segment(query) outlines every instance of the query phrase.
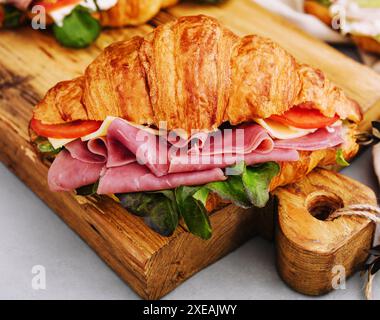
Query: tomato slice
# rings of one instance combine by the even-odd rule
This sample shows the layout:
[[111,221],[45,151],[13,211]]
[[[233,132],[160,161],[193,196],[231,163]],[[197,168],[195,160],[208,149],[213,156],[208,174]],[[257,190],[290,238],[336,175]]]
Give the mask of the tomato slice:
[[102,121],[75,121],[63,124],[55,124],[51,125],[45,124],[38,120],[33,118],[30,124],[31,128],[34,132],[40,136],[59,139],[73,139],[77,138],[82,137],[98,130],[102,123]]
[[269,119],[291,126],[298,128],[304,129],[308,129],[323,128],[332,124],[339,120],[339,116],[329,117],[324,116],[320,111],[315,109],[303,108],[299,106],[295,106],[286,112],[282,115],[272,115]]
[[44,7],[47,13],[61,8],[66,6],[78,4],[82,1],[80,0],[42,0],[44,1],[37,2],[36,5],[40,5]]

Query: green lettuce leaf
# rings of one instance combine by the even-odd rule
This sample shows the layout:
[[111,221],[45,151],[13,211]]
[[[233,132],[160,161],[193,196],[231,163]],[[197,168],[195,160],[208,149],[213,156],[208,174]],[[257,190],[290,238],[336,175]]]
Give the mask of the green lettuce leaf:
[[205,207],[206,205],[208,196],[210,192],[206,187],[201,187],[193,194],[193,198],[200,201]]
[[206,192],[204,190],[198,193],[202,188],[198,187],[189,187],[183,186],[176,188],[175,193],[177,203],[180,214],[183,218],[188,229],[192,234],[196,235],[205,240],[209,239],[212,235],[212,230],[209,218],[208,213],[203,202],[195,198],[194,196],[196,193],[198,198],[201,194],[201,199],[205,201],[204,197]]
[[242,175],[242,181],[247,195],[249,199],[253,206],[261,208],[265,206],[269,199],[269,185],[273,178],[279,173],[280,169],[279,165],[274,162],[268,162],[258,166],[246,167]]
[[230,168],[228,172],[235,171],[234,175],[230,175],[226,181],[215,182],[207,184],[205,187],[214,192],[224,200],[228,200],[241,207],[248,208],[254,206],[263,208],[269,199],[269,185],[271,181],[279,172],[279,165],[274,162],[269,162],[255,166],[245,166],[244,162],[241,162],[234,167]]
[[346,161],[343,154],[343,150],[342,149],[338,149],[336,152],[336,163],[342,167],[346,167],[350,165],[350,163]]
[[244,162],[241,162],[228,169],[229,177],[224,181],[209,183],[203,186],[183,186],[179,187],[174,190],[168,190],[153,192],[143,192],[135,193],[117,194],[122,206],[132,213],[144,218],[147,224],[154,230],[158,232],[162,235],[168,236],[173,233],[178,224],[178,218],[182,217],[189,231],[193,234],[203,239],[208,239],[213,235],[208,213],[205,207],[210,192],[216,193],[223,199],[228,200],[237,205],[244,208],[248,208],[253,206],[264,207],[269,199],[269,185],[274,176],[278,175],[280,167],[276,162],[269,162],[254,166],[247,167]]
[[53,154],[51,155],[58,154],[63,148],[63,147],[55,149],[52,145],[47,139],[42,137],[38,137],[35,142],[38,150],[42,153],[48,153]]
[[70,14],[64,18],[62,27],[54,24],[53,29],[54,34],[59,43],[66,47],[79,48],[83,48],[88,46],[96,40],[99,35],[101,31],[101,26],[98,20],[92,17],[88,9],[81,6],[77,6]]
[[155,231],[164,236],[169,236],[173,234],[178,225],[178,210],[175,201],[173,201],[175,198],[173,190],[166,190],[161,192],[143,192],[119,194],[116,195],[120,201],[122,206],[134,214],[144,218],[145,223]]
[[240,175],[232,175],[234,176],[229,176],[227,180],[209,183],[206,186],[210,191],[215,193],[221,198],[232,202],[238,206],[244,208],[248,208],[252,206],[250,201],[247,195]]

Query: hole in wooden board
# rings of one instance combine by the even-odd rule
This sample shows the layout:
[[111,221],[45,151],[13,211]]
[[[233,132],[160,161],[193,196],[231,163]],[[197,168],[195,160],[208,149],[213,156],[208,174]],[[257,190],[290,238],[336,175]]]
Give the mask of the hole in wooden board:
[[307,209],[316,219],[324,221],[328,218],[330,214],[339,209],[344,207],[344,203],[342,199],[334,193],[330,192],[321,191],[317,191],[308,195],[305,201],[305,205]]

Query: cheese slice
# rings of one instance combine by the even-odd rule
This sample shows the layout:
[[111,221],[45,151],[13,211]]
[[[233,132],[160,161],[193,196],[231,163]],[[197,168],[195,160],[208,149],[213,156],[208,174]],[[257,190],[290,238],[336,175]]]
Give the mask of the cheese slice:
[[285,125],[275,121],[267,119],[255,119],[255,123],[256,122],[269,132],[269,133],[273,138],[282,139],[292,139],[301,137],[313,132],[314,132],[318,129],[303,129],[297,128],[290,126]]
[[95,139],[101,137],[108,135],[107,134],[108,129],[113,120],[114,120],[117,118],[112,116],[107,116],[97,131],[91,133],[85,136],[81,137],[82,142],[83,141],[87,141],[93,139]]
[[58,149],[62,147],[70,142],[76,140],[74,139],[61,139],[51,138],[47,138],[51,145],[52,145],[54,149]]

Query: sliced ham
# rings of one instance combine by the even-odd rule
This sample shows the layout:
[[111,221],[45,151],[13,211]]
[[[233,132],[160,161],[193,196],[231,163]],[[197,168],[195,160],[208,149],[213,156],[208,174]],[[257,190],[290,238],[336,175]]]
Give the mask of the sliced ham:
[[96,138],[88,141],[83,141],[78,139],[67,144],[65,147],[70,153],[73,158],[87,163],[106,163],[106,167],[113,167],[120,166],[131,163],[136,161],[135,155],[128,150],[124,145],[115,140],[102,138]]
[[51,166],[48,173],[48,182],[49,186],[52,191],[69,191],[87,185],[94,183],[99,179],[102,170],[105,164],[100,163],[90,163],[81,161],[73,158],[67,150],[62,150],[58,155]]
[[99,182],[98,193],[103,194],[122,193],[148,191],[171,189],[181,186],[202,185],[210,182],[226,180],[226,178],[222,170],[217,168],[209,170],[195,172],[183,173],[168,174],[162,177],[158,177],[151,173],[147,167],[137,163],[133,163],[121,167],[111,168],[107,169]]
[[243,155],[235,154],[225,154],[223,155],[219,154],[211,156],[203,156],[196,158],[195,156],[193,159],[188,155],[171,159],[169,172],[172,173],[206,170],[214,168],[225,168],[234,164],[240,161],[245,161],[246,165],[251,165],[271,161],[280,162],[295,161],[299,160],[299,153],[295,150],[279,149],[275,149],[268,153],[256,152],[254,151],[248,154]]
[[69,152],[72,158],[79,160],[86,163],[105,163],[107,160],[107,152],[105,144],[102,140],[95,139],[89,142],[84,142],[78,139],[67,144],[65,147]]
[[275,140],[275,147],[278,148],[300,150],[307,151],[311,151],[324,149],[337,146],[344,142],[342,135],[342,126],[333,127],[320,129],[315,132],[299,138],[293,139]]
[[[268,153],[272,151],[274,145],[273,141],[265,130],[260,126],[256,124],[246,124],[233,129],[219,130],[213,133],[197,133],[184,143],[183,139],[176,142],[171,132],[166,139],[151,132],[137,127],[122,119],[115,119],[108,128],[107,139],[112,144],[117,144],[122,145],[135,155],[139,164],[145,165],[157,176],[163,176],[171,172],[171,166],[167,163],[171,162],[171,157],[179,151],[178,145],[185,145],[189,142],[194,145],[190,150],[184,149],[191,154],[199,154],[202,156],[214,155],[226,153],[233,153],[246,154],[254,151],[259,152]],[[108,155],[113,157],[114,151]],[[175,144],[169,144],[170,141]]]
[[206,132],[199,132],[195,133],[189,138],[184,138],[178,133],[174,131],[171,131],[166,138],[169,143],[173,146],[177,148],[182,148],[188,146],[191,142],[195,142],[199,146],[203,146],[203,145],[209,136],[210,133]]
[[107,142],[106,138],[102,137],[101,137],[94,139],[90,140],[87,142],[87,146],[88,150],[94,154],[104,158],[107,159],[108,155],[108,151]]
[[168,167],[167,152],[167,142],[158,136],[134,126],[133,126],[126,121],[119,118],[116,118],[110,125],[107,132],[107,140],[116,141],[121,144],[131,152],[134,154],[139,164],[145,165],[157,176],[162,176],[168,173],[169,165]]
[[[75,140],[66,145],[67,150],[63,150],[57,157],[50,168],[48,178],[50,188],[55,191],[72,190],[95,182],[100,179],[98,193],[102,194],[159,190],[170,189],[183,185],[200,185],[214,181],[220,181],[225,179],[222,169],[244,160],[248,166],[269,161],[283,162],[296,161],[300,158],[297,150],[311,150],[323,149],[339,145],[343,142],[341,126],[324,129],[320,129],[315,132],[301,138],[282,140],[272,140],[265,129],[256,124],[243,125],[218,135],[207,133],[197,133],[187,140],[181,137],[178,142],[168,136],[158,135],[152,130],[145,130],[122,119],[117,118],[108,126],[107,137],[95,138],[88,141]],[[187,148],[178,148],[178,145],[185,145]],[[192,145],[190,151],[186,146]],[[244,132],[244,137],[239,135]]]
[[108,139],[107,142],[108,155],[107,164],[107,168],[122,166],[136,161],[136,156],[128,149],[121,143],[116,140],[110,139]]
[[193,154],[212,155],[228,153],[235,154],[247,154],[253,151],[267,153],[271,152],[274,146],[273,140],[272,139],[264,128],[254,123],[252,124],[246,124],[230,129],[218,130],[209,134],[206,140],[201,145],[197,144],[192,147],[189,153]]

